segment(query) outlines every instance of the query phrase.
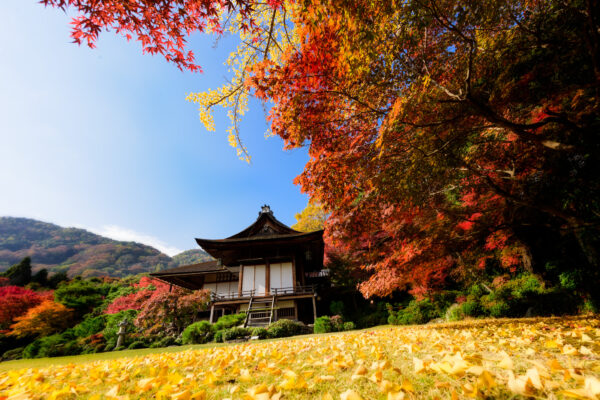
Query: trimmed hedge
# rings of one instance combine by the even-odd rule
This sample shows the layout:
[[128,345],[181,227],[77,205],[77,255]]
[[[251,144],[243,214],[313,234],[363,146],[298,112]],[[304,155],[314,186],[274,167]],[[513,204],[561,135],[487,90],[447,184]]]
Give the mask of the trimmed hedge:
[[214,327],[207,321],[201,321],[192,324],[185,328],[182,334],[182,344],[202,344],[210,342],[214,336]]
[[257,327],[252,329],[252,336],[255,336],[259,338],[260,339],[265,339],[268,337],[268,333],[267,329],[259,327]]
[[271,324],[267,329],[268,337],[272,338],[276,338],[293,336],[305,333],[306,326],[300,322],[290,320],[286,319],[281,319]]
[[343,322],[342,318],[338,315],[330,317],[328,316],[322,316],[318,318],[315,322],[314,327],[314,333],[323,333],[345,331],[356,329],[355,323],[350,321],[346,322]]
[[235,314],[225,315],[219,318],[216,323],[213,324],[214,331],[217,331],[226,329],[241,325],[243,324],[246,318],[246,313],[241,313],[239,314]]
[[226,330],[225,330],[223,336],[224,334],[224,340],[228,341],[247,337],[251,335],[252,331],[250,328],[234,327],[231,328]]

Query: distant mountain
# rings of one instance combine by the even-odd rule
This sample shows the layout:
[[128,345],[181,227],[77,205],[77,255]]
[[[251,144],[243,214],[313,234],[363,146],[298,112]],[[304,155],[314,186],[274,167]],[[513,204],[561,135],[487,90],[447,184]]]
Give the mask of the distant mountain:
[[211,259],[210,255],[199,249],[186,251],[171,258],[152,247],[140,243],[117,241],[77,228],[64,228],[57,225],[28,218],[0,217],[0,273],[27,256],[31,256],[34,272],[45,267],[50,272],[66,271],[69,276],[83,275],[83,277],[106,276],[120,277],[145,272],[153,272],[182,265],[195,263]]
[[212,260],[213,258],[208,254],[204,251],[200,249],[191,249],[178,254],[172,257],[172,262],[173,266],[177,266],[193,264]]

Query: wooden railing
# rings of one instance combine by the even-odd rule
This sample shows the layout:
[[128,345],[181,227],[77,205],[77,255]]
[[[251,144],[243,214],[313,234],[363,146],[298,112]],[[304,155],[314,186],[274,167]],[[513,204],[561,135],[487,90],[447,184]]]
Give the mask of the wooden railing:
[[315,278],[328,277],[330,274],[330,270],[328,269],[324,269],[317,271],[313,271],[305,272],[305,277],[310,278]]
[[315,290],[314,286],[311,285],[307,286],[298,286],[294,287],[276,288],[271,288],[271,294],[277,296],[285,295],[306,294],[313,294]]
[[279,288],[272,288],[270,293],[258,293],[255,289],[239,292],[233,292],[222,294],[212,293],[212,301],[220,301],[244,299],[248,299],[252,297],[284,296],[288,296],[306,294],[315,294],[315,288],[312,284],[308,286],[302,286]]

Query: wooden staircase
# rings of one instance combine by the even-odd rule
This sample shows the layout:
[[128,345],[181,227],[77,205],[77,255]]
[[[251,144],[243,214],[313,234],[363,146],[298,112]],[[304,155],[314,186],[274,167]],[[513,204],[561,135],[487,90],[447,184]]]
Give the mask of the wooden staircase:
[[257,299],[251,296],[245,320],[244,327],[264,327],[270,325],[273,321],[276,297],[274,294],[271,298],[265,298]]

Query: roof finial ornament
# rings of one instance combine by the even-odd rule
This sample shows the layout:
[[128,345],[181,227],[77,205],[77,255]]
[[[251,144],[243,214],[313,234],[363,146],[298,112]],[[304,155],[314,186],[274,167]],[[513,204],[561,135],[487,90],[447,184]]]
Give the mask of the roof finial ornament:
[[264,204],[261,208],[261,211],[259,213],[259,217],[262,214],[271,214],[269,215],[273,216],[273,214],[272,210],[271,210],[269,205]]

